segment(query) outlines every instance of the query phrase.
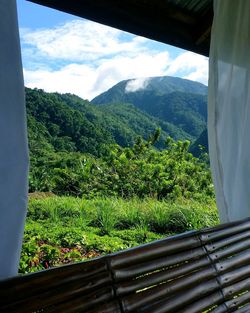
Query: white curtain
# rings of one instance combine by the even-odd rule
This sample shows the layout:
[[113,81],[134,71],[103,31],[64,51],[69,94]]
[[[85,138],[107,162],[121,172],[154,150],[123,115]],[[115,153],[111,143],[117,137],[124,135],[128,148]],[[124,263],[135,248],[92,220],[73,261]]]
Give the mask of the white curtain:
[[224,222],[236,220],[250,216],[250,0],[214,0],[214,19],[210,49],[209,68],[209,89],[208,122],[209,145],[211,165],[216,192],[216,197],[221,221]]
[[17,274],[26,211],[27,197],[27,187],[28,157],[26,123],[25,112],[24,87],[20,52],[20,48],[15,0],[0,0],[0,11],[1,15],[0,22],[0,279],[12,276]]

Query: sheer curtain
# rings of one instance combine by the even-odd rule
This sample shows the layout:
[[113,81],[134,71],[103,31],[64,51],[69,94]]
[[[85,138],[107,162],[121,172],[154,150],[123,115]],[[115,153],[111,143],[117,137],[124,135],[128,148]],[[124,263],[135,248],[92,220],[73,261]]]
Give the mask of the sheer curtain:
[[1,14],[0,23],[0,40],[1,44],[0,53],[0,279],[16,275],[18,267],[26,211],[27,193],[28,155],[25,111],[24,90],[23,76],[22,72],[20,48],[15,0],[0,0],[0,10]]
[[236,220],[250,216],[250,1],[246,0],[214,0],[214,18],[210,50],[209,67],[209,87],[208,124],[209,146],[211,166],[216,192],[216,197],[221,221],[224,222]]

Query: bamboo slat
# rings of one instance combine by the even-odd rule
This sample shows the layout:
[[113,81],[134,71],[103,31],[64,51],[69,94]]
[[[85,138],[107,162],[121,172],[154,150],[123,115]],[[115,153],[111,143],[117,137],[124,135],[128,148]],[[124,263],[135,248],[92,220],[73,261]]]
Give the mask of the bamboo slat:
[[215,227],[171,237],[117,253],[72,265],[65,266],[36,273],[13,278],[0,282],[0,312],[7,313],[36,313],[40,312],[51,313],[72,313],[76,312],[93,313],[199,313],[203,312],[218,313],[231,312],[250,313],[250,218],[242,221],[221,225]]

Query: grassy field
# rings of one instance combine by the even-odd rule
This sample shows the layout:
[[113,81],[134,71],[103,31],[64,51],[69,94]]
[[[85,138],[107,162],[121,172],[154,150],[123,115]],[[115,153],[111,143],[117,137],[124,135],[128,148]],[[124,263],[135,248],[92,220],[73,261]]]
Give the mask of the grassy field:
[[144,200],[138,199],[125,200],[116,198],[87,200],[78,198],[49,196],[42,198],[30,198],[19,272],[24,273],[32,272],[50,267],[79,261],[132,247],[178,233],[184,232],[189,230],[198,229],[215,225],[219,222],[214,200],[208,199],[202,199],[198,201],[180,199],[174,202],[168,201],[160,201],[149,198]]

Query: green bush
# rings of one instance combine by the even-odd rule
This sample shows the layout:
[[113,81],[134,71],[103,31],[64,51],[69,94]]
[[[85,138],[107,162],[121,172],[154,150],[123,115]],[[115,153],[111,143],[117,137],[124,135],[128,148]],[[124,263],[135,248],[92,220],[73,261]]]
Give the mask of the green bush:
[[73,152],[50,152],[46,151],[34,158],[32,157],[30,177],[32,191],[47,191],[52,192],[58,195],[81,197],[92,199],[96,197],[107,198],[113,197],[130,199],[136,197],[143,199],[149,197],[159,199],[170,199],[175,200],[181,197],[188,199],[193,199],[203,196],[214,197],[213,187],[210,172],[206,163],[189,153],[189,142],[174,141],[168,137],[165,150],[159,151],[152,146],[152,138],[146,142],[139,138],[134,145],[135,146],[123,148],[117,145],[106,146],[105,156],[98,158],[85,154]]

